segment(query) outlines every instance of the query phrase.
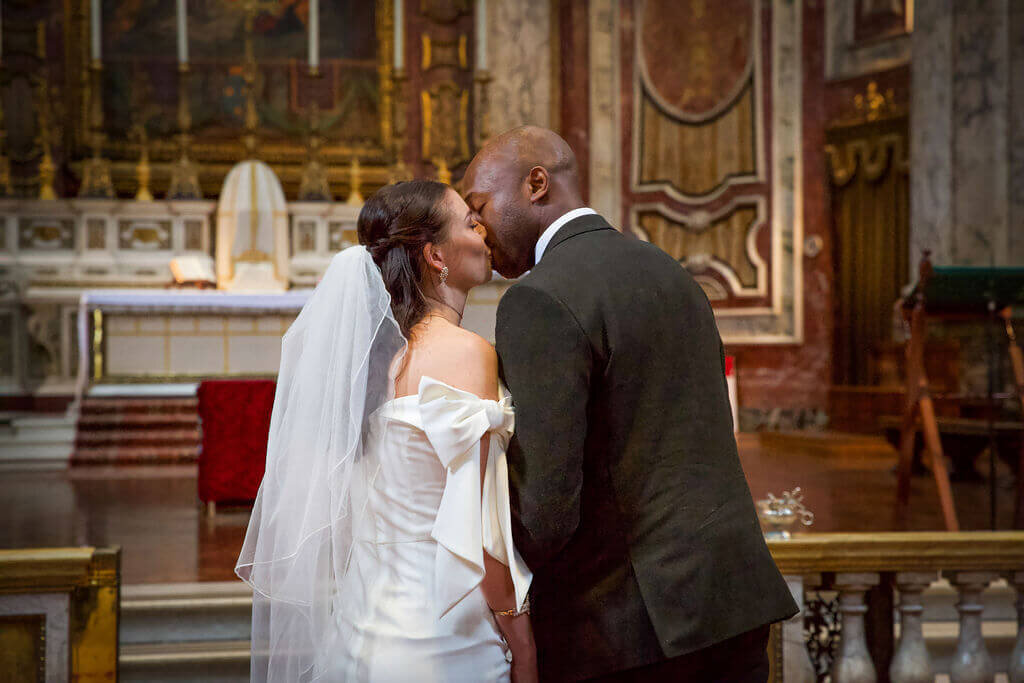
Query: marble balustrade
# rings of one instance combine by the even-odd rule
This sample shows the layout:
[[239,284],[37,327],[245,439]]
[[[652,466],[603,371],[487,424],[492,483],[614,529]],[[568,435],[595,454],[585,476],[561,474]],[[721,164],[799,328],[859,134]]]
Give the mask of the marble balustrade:
[[[777,628],[770,647],[773,661],[772,681],[790,683],[814,682],[828,672],[833,683],[920,683],[944,679],[956,683],[1024,682],[1024,532],[798,534],[787,540],[769,540],[769,547],[803,611]],[[812,602],[818,618],[810,616]]]

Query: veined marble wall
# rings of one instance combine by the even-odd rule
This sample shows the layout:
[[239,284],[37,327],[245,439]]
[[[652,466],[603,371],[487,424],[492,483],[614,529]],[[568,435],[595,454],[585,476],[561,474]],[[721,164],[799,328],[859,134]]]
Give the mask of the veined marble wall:
[[1017,86],[1010,88],[1009,99],[1008,135],[1009,143],[1009,188],[1008,249],[1012,263],[1024,264],[1024,2],[1011,2],[1009,21],[1009,66],[1008,83]]
[[1014,234],[1022,232],[1024,218],[1021,175],[1024,170],[1024,81],[1024,39],[1021,4],[1015,0],[932,0],[917,5],[913,41],[911,131],[911,247],[909,257],[913,273],[923,249],[931,249],[933,262],[948,265],[1003,266],[1024,263],[1024,239]]
[[516,126],[527,124],[552,127],[552,89],[553,48],[552,31],[553,21],[551,4],[547,2],[524,2],[520,0],[489,0],[487,21],[488,25],[488,65],[492,78],[489,87],[489,133],[496,134]]
[[916,11],[913,47],[916,58],[912,61],[911,122],[911,237],[909,259],[912,273],[916,273],[916,265],[923,247],[931,248],[935,257],[943,254],[941,262],[947,262],[952,229],[952,105],[951,83],[953,56],[952,0],[934,0]]

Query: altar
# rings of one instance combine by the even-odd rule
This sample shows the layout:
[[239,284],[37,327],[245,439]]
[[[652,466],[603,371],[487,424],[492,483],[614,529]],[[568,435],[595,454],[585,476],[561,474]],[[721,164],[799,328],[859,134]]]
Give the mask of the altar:
[[[40,200],[0,199],[0,399],[10,403],[40,400],[57,407],[80,392],[84,381],[122,384],[168,382],[168,378],[275,374],[280,336],[301,307],[305,290],[314,287],[336,252],[356,243],[357,204],[295,201],[287,203],[287,261],[277,261],[277,270],[286,276],[288,292],[253,294],[171,289],[174,278],[170,265],[174,259],[192,259],[213,266],[216,255],[217,202],[198,200]],[[88,348],[79,346],[79,329],[86,329]],[[262,247],[256,246],[279,257],[283,246]],[[88,309],[89,321],[78,321],[78,312]],[[88,359],[88,368],[78,367],[81,359]],[[250,232],[242,230],[242,237],[251,241]],[[96,312],[104,324],[93,324]],[[97,329],[101,343],[94,344]]]
[[79,352],[77,393],[80,397],[92,384],[183,381],[210,377],[275,376],[279,366],[281,337],[311,294],[311,289],[297,289],[279,293],[244,293],[202,290],[86,290],[81,295],[77,319],[77,335]]

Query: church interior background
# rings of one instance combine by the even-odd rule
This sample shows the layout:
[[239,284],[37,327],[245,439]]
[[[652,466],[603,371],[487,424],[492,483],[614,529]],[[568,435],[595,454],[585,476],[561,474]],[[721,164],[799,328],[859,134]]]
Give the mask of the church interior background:
[[[730,362],[739,451],[773,551],[805,612],[773,633],[773,680],[996,680],[1024,681],[1024,480],[1023,373],[1013,327],[1024,315],[1024,2],[1004,0],[2,0],[0,29],[0,549],[0,665],[31,681],[109,675],[139,680],[247,680],[249,597],[232,572],[259,479],[281,337],[336,252],[353,244],[362,199],[389,182],[416,177],[457,184],[476,149],[491,135],[528,122],[558,130],[578,154],[586,202],[624,232],[657,245],[691,271],[712,303]],[[463,325],[493,340],[495,307],[509,282],[498,277],[471,294]],[[946,277],[948,298],[974,306],[948,312],[922,298]]]

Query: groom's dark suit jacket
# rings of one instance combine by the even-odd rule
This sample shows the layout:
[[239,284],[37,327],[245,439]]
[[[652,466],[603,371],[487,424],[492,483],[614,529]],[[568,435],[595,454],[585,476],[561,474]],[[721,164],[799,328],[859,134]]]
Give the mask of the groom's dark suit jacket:
[[575,218],[556,233],[538,265],[509,289],[498,306],[496,340],[503,375],[516,403],[516,429],[509,451],[515,543],[535,575],[531,597],[542,679],[575,680],[631,668],[690,653],[796,613],[797,608],[765,545],[737,452],[724,374],[724,353],[710,305],[700,287],[680,264],[656,247],[620,234],[598,215]]

